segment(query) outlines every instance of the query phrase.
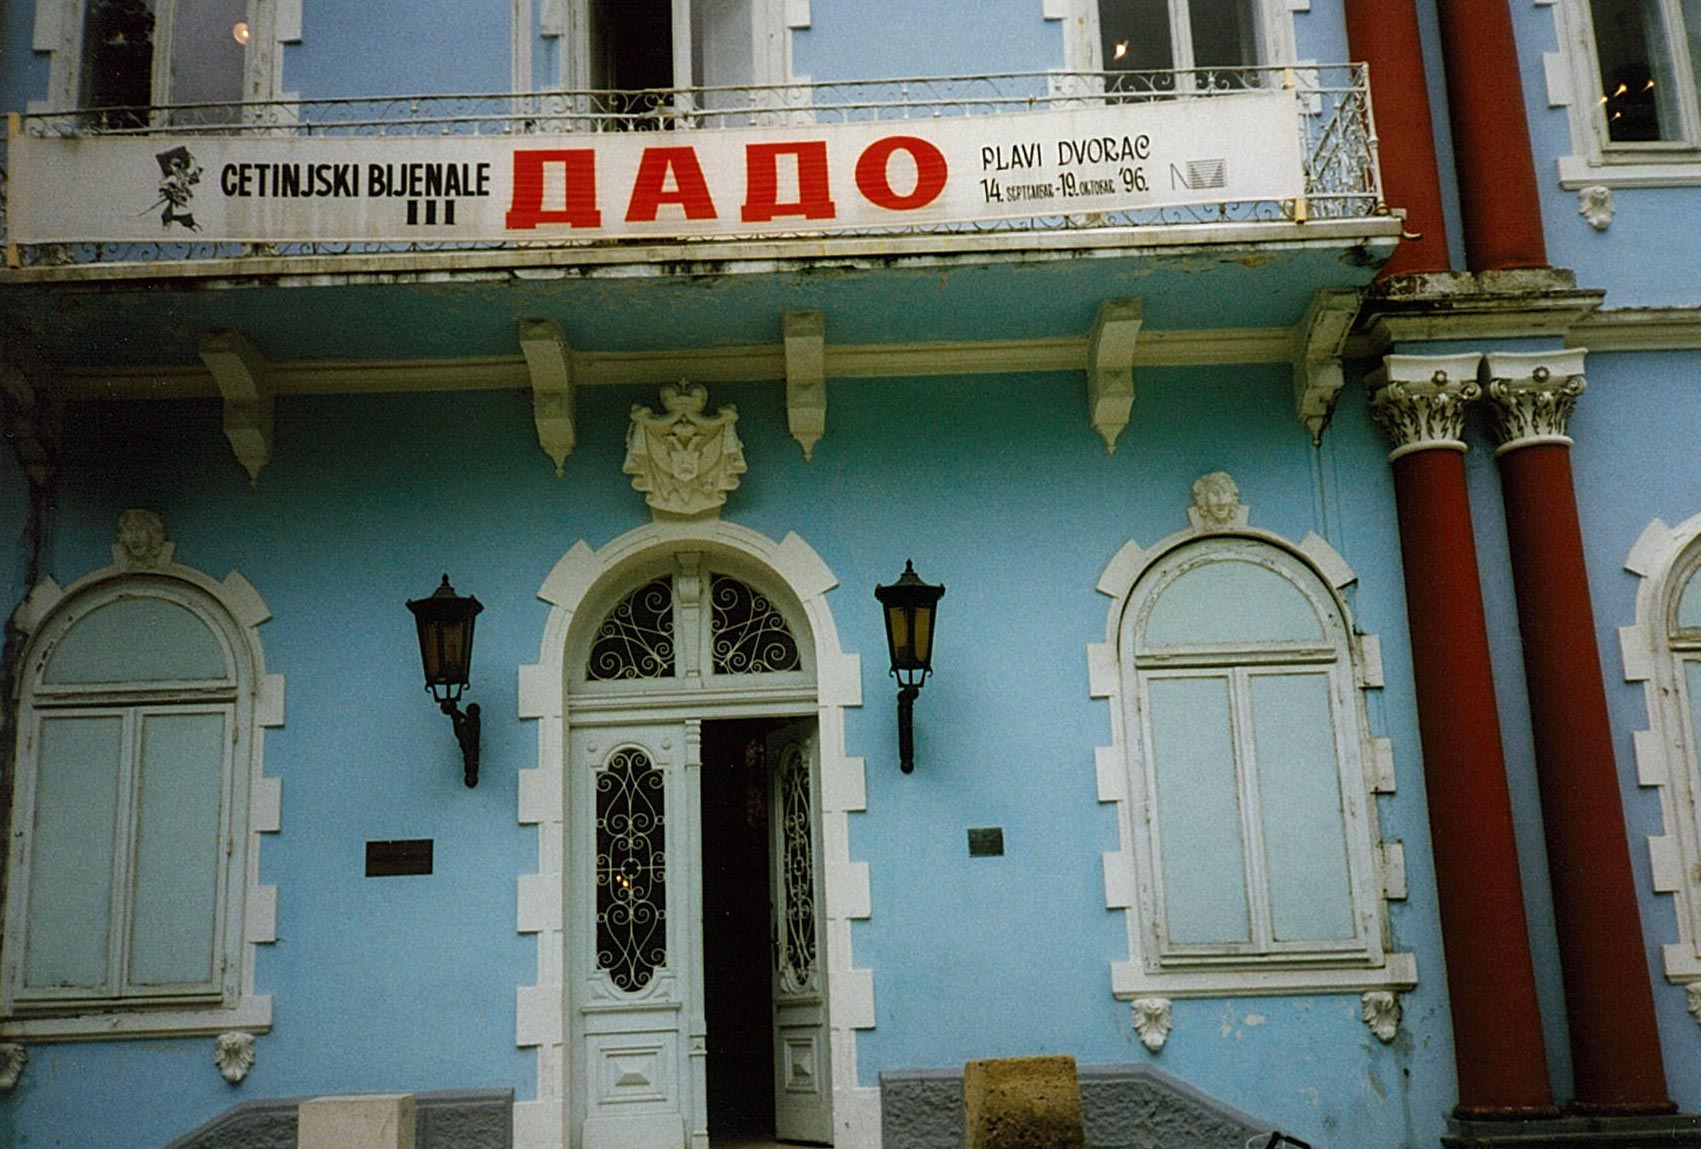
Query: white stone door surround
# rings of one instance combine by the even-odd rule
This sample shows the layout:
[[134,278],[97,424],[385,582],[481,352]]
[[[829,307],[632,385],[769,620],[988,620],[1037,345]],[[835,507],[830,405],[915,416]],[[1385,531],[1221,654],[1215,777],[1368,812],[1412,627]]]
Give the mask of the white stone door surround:
[[515,1149],[560,1149],[577,1144],[586,1113],[574,1110],[575,1081],[585,1081],[585,1051],[575,1044],[567,972],[577,915],[569,913],[571,840],[566,764],[574,723],[611,722],[645,717],[600,700],[573,697],[571,652],[582,653],[603,612],[645,572],[680,554],[694,553],[786,602],[815,673],[812,689],[771,698],[751,697],[751,691],[699,689],[693,698],[657,695],[646,700],[648,719],[681,718],[709,719],[738,716],[815,716],[819,743],[819,861],[824,895],[823,962],[832,990],[828,1015],[834,1144],[842,1149],[871,1149],[880,1143],[878,1089],[857,1084],[855,1030],[874,1027],[873,973],[852,967],[850,922],[870,915],[868,865],[849,860],[848,813],[865,808],[863,762],[844,753],[844,709],[861,704],[860,656],[842,652],[826,597],[838,581],[817,554],[794,532],[777,542],[745,527],[718,521],[652,522],[594,549],[582,539],[565,553],[538,592],[551,607],[535,663],[519,667],[519,715],[538,724],[538,766],[520,773],[518,821],[538,827],[538,870],[518,879],[517,930],[537,937],[537,982],[517,991],[516,1045],[537,1051],[537,1095],[514,1106]]

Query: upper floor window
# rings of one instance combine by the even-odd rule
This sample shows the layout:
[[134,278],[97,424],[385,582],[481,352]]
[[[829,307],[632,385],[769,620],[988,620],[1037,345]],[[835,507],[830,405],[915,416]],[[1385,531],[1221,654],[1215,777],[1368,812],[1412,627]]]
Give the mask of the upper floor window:
[[280,7],[289,7],[298,23],[298,0],[275,3],[264,0],[64,0],[37,4],[36,49],[51,52],[49,106],[50,110],[87,109],[98,128],[131,129],[163,125],[165,117],[152,109],[175,106],[169,123],[230,122],[230,104],[270,98],[275,90],[275,39]]
[[1368,734],[1361,687],[1370,679],[1364,645],[1353,632],[1342,599],[1319,571],[1346,566],[1319,538],[1303,545],[1330,557],[1326,565],[1268,535],[1247,530],[1232,481],[1220,473],[1201,480],[1192,529],[1145,553],[1124,593],[1114,621],[1116,729],[1124,764],[1131,836],[1113,868],[1127,867],[1132,961],[1112,978],[1118,993],[1126,996],[1396,988],[1413,980],[1410,956],[1388,953],[1382,904],[1389,853],[1379,838],[1374,800],[1380,754]]
[[1574,154],[1560,159],[1561,180],[1566,186],[1648,184],[1701,182],[1701,102],[1698,98],[1696,64],[1701,61],[1701,0],[1560,0],[1554,6],[1563,56],[1564,66],[1548,68],[1549,103],[1569,107]]
[[[203,578],[184,578],[175,564],[141,563],[86,580],[47,613],[30,643],[22,685],[4,952],[4,1032],[69,1036],[87,1032],[175,1032],[267,1024],[270,1007],[252,997],[244,945],[248,924],[250,814],[258,773],[257,700],[269,691],[248,631]],[[130,1010],[144,1011],[123,1022],[103,1019]]]
[[565,90],[610,92],[603,105],[582,110],[618,117],[606,123],[624,127],[676,126],[690,121],[684,113],[751,107],[764,95],[745,91],[700,94],[691,100],[679,94],[678,89],[723,89],[778,84],[790,79],[789,28],[803,22],[791,9],[808,8],[780,0],[569,0],[561,9],[561,26],[545,25],[545,34],[560,38],[559,87]]
[[[1198,72],[1294,62],[1292,18],[1287,5],[1276,0],[1052,0],[1046,10],[1065,19],[1065,68],[1073,72]],[[1139,82],[1138,89],[1164,91],[1198,84],[1196,77],[1182,80],[1155,78]]]

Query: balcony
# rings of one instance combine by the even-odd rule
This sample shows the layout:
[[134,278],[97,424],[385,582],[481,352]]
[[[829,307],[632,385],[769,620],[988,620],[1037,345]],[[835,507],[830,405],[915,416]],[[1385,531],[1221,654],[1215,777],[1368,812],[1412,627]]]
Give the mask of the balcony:
[[[84,141],[76,153],[121,163],[119,145],[143,141],[249,141],[248,155],[288,142],[285,154],[303,153],[303,141],[395,140],[453,137],[507,140],[517,149],[547,140],[562,145],[641,133],[645,142],[700,140],[710,147],[722,133],[874,125],[897,130],[926,122],[977,139],[1027,138],[1027,116],[1086,110],[1116,113],[1095,123],[1142,123],[1152,114],[1261,93],[1288,93],[1279,122],[1295,136],[1291,195],[1217,198],[1210,194],[1213,174],[1227,195],[1237,190],[1220,172],[1151,171],[1154,186],[1111,204],[1082,193],[1099,173],[1132,185],[1134,158],[1095,164],[1084,154],[1034,155],[1039,176],[1002,181],[1034,196],[1030,213],[997,189],[1009,156],[1002,154],[973,173],[952,173],[979,185],[981,211],[957,207],[913,224],[900,215],[817,222],[788,218],[766,227],[654,229],[640,235],[561,232],[537,239],[491,221],[473,225],[473,234],[414,240],[395,224],[380,238],[362,241],[353,223],[234,222],[225,240],[180,226],[158,240],[121,234],[146,227],[115,227],[69,206],[39,226],[27,203],[15,210],[17,235],[6,233],[6,184],[0,184],[0,224],[12,270],[109,264],[256,264],[330,256],[388,256],[454,252],[523,253],[501,266],[534,259],[539,248],[590,248],[648,238],[698,245],[726,240],[936,236],[962,244],[970,236],[1124,231],[1165,232],[1204,225],[1364,222],[1383,214],[1366,77],[1362,65],[1301,68],[1242,68],[1203,72],[1039,73],[682,90],[426,96],[114,109],[24,115],[12,124],[9,164],[14,195],[57,201],[56,165],[53,142]],[[1278,143],[1248,134],[1226,157],[1231,171]],[[163,158],[154,187],[157,208],[168,203]],[[979,131],[953,122],[1005,116]],[[205,203],[218,173],[210,171],[198,197]],[[1083,210],[1059,212],[1075,198]]]
[[[298,390],[527,385],[515,333],[528,319],[559,319],[581,382],[785,378],[782,317],[801,311],[825,315],[827,376],[1079,369],[1103,304],[1137,302],[1143,364],[1282,362],[1305,350],[1320,301],[1362,288],[1392,252],[1401,228],[1382,200],[1367,79],[1362,65],[1150,73],[1033,73],[692,90],[393,97],[32,114],[13,118],[0,193],[8,265],[0,272],[0,329],[15,333],[22,357],[53,366],[66,396],[213,394],[201,349],[208,332],[241,330],[279,387]],[[458,364],[427,383],[393,374],[396,363]]]

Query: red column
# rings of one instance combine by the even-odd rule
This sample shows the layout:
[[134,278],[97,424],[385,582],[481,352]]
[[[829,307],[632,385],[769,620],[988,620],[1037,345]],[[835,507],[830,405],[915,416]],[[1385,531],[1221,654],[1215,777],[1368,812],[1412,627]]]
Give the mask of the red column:
[[1416,237],[1404,239],[1379,276],[1450,270],[1450,264],[1428,92],[1414,0],[1346,0],[1345,9],[1350,58],[1368,64],[1379,143],[1379,155],[1385,197],[1390,205],[1406,210],[1405,230]]
[[1437,0],[1468,267],[1473,271],[1545,267],[1547,262],[1519,65],[1510,12],[1506,0]]
[[1574,1109],[1597,1114],[1671,1112],[1650,985],[1642,954],[1642,935],[1589,592],[1565,427],[1573,401],[1583,388],[1583,351],[1489,356],[1490,393],[1497,410],[1496,433],[1503,443],[1498,455],[1521,633],[1575,1074]]
[[1393,466],[1409,616],[1417,704],[1454,1034],[1460,1118],[1538,1118],[1558,1115],[1552,1101],[1532,968],[1467,492],[1461,435],[1464,405],[1481,393],[1475,381],[1476,355],[1387,357],[1372,409],[1394,440]]

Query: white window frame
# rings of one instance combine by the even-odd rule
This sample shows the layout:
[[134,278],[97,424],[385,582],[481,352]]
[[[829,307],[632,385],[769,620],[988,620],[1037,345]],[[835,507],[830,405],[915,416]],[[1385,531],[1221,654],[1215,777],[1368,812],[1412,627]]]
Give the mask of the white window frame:
[[1679,0],[1661,0],[1668,27],[1681,30],[1669,39],[1673,57],[1670,63],[1678,79],[1678,104],[1681,139],[1669,141],[1612,142],[1599,99],[1600,79],[1589,0],[1531,0],[1536,7],[1552,7],[1559,51],[1543,55],[1548,106],[1567,109],[1572,147],[1571,154],[1557,157],[1560,185],[1570,191],[1600,184],[1609,187],[1656,187],[1701,184],[1701,109],[1694,82],[1696,61],[1690,61]]
[[[1111,701],[1113,742],[1097,752],[1098,799],[1118,807],[1119,849],[1103,856],[1107,908],[1126,911],[1130,958],[1112,964],[1112,991],[1120,999],[1410,990],[1417,982],[1415,954],[1392,952],[1385,902],[1406,897],[1402,844],[1382,841],[1374,796],[1394,792],[1391,744],[1370,734],[1363,692],[1382,687],[1379,639],[1356,632],[1340,589],[1357,578],[1341,556],[1321,537],[1310,533],[1297,546],[1278,535],[1245,525],[1243,507],[1240,522],[1226,526],[1199,523],[1146,550],[1131,540],[1109,561],[1097,588],[1112,599],[1104,642],[1087,647],[1091,694]],[[1161,939],[1163,897],[1156,860],[1156,817],[1144,747],[1148,744],[1137,699],[1150,672],[1138,667],[1125,643],[1134,628],[1130,613],[1152,597],[1149,573],[1163,576],[1182,548],[1199,544],[1276,571],[1310,599],[1328,629],[1329,651],[1273,651],[1269,667],[1332,665],[1337,747],[1356,936],[1353,941],[1192,948],[1166,947]],[[1248,666],[1240,652],[1224,652],[1225,665]]]
[[[78,111],[82,96],[82,58],[87,0],[36,0],[32,48],[50,56],[48,94],[46,100],[30,102],[28,110],[33,113]],[[242,99],[247,103],[289,98],[282,86],[282,44],[301,41],[302,0],[248,0],[249,33]],[[170,106],[169,73],[169,37],[176,0],[156,0],[156,49],[151,102],[154,107]]]
[[1663,831],[1647,839],[1653,891],[1673,896],[1678,939],[1662,947],[1667,981],[1689,987],[1689,1008],[1701,1021],[1701,806],[1701,748],[1696,747],[1689,716],[1701,701],[1690,697],[1681,663],[1701,659],[1701,640],[1693,632],[1674,638],[1678,601],[1687,582],[1701,571],[1701,514],[1673,528],[1655,518],[1643,532],[1625,560],[1625,567],[1642,578],[1636,594],[1635,623],[1618,631],[1626,681],[1643,684],[1649,727],[1633,735],[1639,785],[1658,791]]
[[[281,784],[262,774],[263,728],[282,726],[284,677],[266,673],[256,628],[271,615],[257,591],[236,571],[220,582],[190,567],[167,561],[155,570],[111,565],[62,590],[51,578],[38,585],[13,618],[28,638],[18,704],[18,735],[3,944],[0,948],[0,1038],[50,1041],[220,1034],[231,1030],[264,1031],[272,1024],[272,998],[254,992],[254,947],[275,940],[276,888],[259,883],[259,835],[280,828]],[[37,735],[43,716],[201,711],[219,709],[230,715],[232,726],[223,779],[220,838],[224,854],[217,898],[213,985],[168,990],[47,993],[22,987],[32,848]],[[117,600],[137,597],[168,601],[192,612],[217,637],[234,671],[230,680],[215,685],[152,683],[104,688],[47,686],[39,678],[59,639],[93,610]],[[121,852],[128,834],[116,832]]]
[[[1098,0],[1041,0],[1045,19],[1063,21],[1064,69],[1068,73],[1105,71],[1102,53]],[[1258,28],[1259,66],[1278,66],[1298,64],[1293,12],[1309,10],[1309,0],[1256,0],[1254,10]],[[1191,39],[1188,0],[1169,0],[1172,40],[1175,50],[1175,67],[1179,72],[1192,68]]]

